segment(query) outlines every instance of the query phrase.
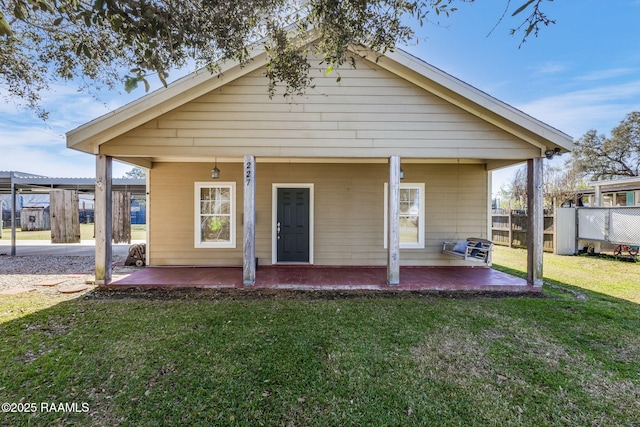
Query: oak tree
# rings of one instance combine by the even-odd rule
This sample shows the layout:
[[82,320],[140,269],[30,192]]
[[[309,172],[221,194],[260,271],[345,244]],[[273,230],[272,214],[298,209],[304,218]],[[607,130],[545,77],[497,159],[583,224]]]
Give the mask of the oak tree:
[[574,166],[578,171],[588,175],[592,180],[640,176],[640,112],[631,112],[611,132],[609,137],[599,133],[595,130],[590,130],[576,142],[573,152]]
[[[5,98],[19,99],[45,117],[46,112],[40,109],[40,94],[54,82],[76,79],[84,89],[93,85],[113,88],[123,84],[128,91],[142,83],[148,88],[148,78],[154,75],[165,85],[170,71],[191,64],[208,67],[212,73],[217,73],[219,61],[232,60],[243,64],[250,60],[250,47],[260,42],[268,53],[267,72],[270,82],[268,89],[272,96],[281,82],[284,95],[302,93],[311,83],[309,72],[309,55],[321,55],[328,71],[345,63],[348,46],[364,45],[380,53],[412,40],[417,35],[408,22],[415,22],[419,25],[436,21],[456,10],[457,5],[475,0],[119,0],[0,0],[0,86]],[[513,14],[521,22],[512,32],[522,32],[524,39],[552,22],[540,8],[547,0],[518,0]],[[319,42],[311,48],[305,45],[305,37],[311,30],[320,35]],[[508,7],[512,0],[504,0]]]

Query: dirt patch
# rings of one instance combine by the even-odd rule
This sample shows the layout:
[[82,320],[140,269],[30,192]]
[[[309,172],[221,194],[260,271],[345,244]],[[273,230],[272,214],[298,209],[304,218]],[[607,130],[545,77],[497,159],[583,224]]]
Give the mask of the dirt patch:
[[316,300],[339,300],[360,298],[411,299],[445,299],[506,298],[547,298],[543,293],[484,292],[472,291],[449,292],[435,291],[405,291],[339,290],[300,290],[260,288],[242,289],[175,289],[138,289],[132,288],[119,290],[97,288],[84,295],[84,299],[109,300],[121,300],[125,299],[140,300],[183,300],[187,299],[200,300],[231,301],[289,300],[311,301]]

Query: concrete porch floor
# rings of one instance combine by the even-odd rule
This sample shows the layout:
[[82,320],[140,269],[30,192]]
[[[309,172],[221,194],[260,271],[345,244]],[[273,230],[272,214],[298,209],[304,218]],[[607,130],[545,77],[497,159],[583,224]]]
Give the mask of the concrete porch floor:
[[260,266],[256,273],[256,282],[254,286],[244,286],[242,282],[242,267],[198,267],[194,266],[168,267],[146,267],[136,271],[126,277],[115,280],[104,287],[116,289],[131,288],[259,288],[313,290],[403,290],[411,291],[426,290],[461,291],[537,292],[541,289],[528,286],[525,280],[485,267],[402,267],[400,274],[400,285],[392,286],[386,284],[386,267],[368,267],[302,266],[279,265],[275,266]]

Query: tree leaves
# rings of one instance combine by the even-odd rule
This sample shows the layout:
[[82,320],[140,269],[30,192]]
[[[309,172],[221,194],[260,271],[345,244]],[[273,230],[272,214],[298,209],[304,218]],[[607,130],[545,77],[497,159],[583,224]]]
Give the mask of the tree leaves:
[[517,15],[523,11],[533,3],[540,0],[528,0],[527,2],[522,5],[517,9],[513,12],[512,16],[516,16]]
[[573,154],[575,167],[580,171],[590,175],[593,180],[640,176],[640,112],[631,112],[611,132],[610,138],[593,130],[588,131],[576,144]]
[[12,33],[11,28],[5,18],[3,13],[1,11],[0,13],[0,36],[10,36]]
[[[512,35],[516,33],[524,27],[524,34],[520,44],[522,45],[532,33],[537,36],[540,30],[541,26],[548,26],[555,23],[555,21],[550,19],[541,9],[541,4],[544,0],[528,0],[515,10],[512,14],[513,17],[523,12],[531,6],[531,12],[520,25],[520,26],[510,31]],[[555,0],[545,0],[550,2]]]
[[[0,3],[0,37],[10,41],[0,44],[0,85],[8,87],[10,93],[32,106],[38,104],[40,90],[61,78],[87,77],[86,81],[112,88],[124,85],[125,91],[135,90],[142,81],[146,89],[150,87],[147,78],[153,76],[166,86],[169,71],[191,62],[200,67],[205,66],[213,73],[220,72],[220,61],[236,61],[242,65],[250,60],[250,45],[263,42],[268,54],[266,75],[271,79],[267,89],[271,96],[282,87],[285,97],[302,93],[311,85],[309,57],[313,54],[322,57],[329,74],[350,60],[347,51],[350,47],[363,45],[380,52],[392,51],[397,44],[407,43],[415,37],[414,30],[405,23],[408,16],[421,25],[432,11],[437,16],[447,16],[456,10],[455,5],[475,0],[315,0],[301,2],[294,0],[83,0],[12,0]],[[525,37],[537,28],[538,23],[546,25],[550,22],[538,9],[542,0],[528,0],[517,10],[534,9],[526,21]],[[310,29],[322,36],[312,49],[304,44]],[[129,75],[121,71],[133,68],[140,70]]]
[[105,5],[105,1],[103,0],[96,0],[93,5],[93,9],[96,10],[101,10],[103,9]]

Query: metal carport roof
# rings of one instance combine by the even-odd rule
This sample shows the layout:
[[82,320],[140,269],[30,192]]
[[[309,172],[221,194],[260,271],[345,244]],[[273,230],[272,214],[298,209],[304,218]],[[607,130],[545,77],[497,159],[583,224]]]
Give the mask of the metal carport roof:
[[[0,194],[11,194],[11,186],[13,182],[15,189],[24,192],[45,194],[49,192],[53,189],[65,189],[78,190],[79,192],[92,193],[95,191],[95,178],[55,178],[16,171],[0,171]],[[133,194],[138,195],[142,195],[146,194],[146,179],[124,178],[114,178],[112,181],[112,187],[113,191],[129,191]]]

